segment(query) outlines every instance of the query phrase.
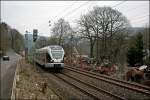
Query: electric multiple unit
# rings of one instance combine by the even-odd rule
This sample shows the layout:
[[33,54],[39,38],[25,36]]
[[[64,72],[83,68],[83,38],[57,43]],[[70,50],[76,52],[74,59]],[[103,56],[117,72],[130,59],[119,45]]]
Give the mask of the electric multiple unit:
[[39,49],[36,50],[35,56],[34,58],[35,62],[47,68],[63,68],[64,66],[64,50],[61,46],[55,45],[50,45],[52,46],[47,46],[43,48]]

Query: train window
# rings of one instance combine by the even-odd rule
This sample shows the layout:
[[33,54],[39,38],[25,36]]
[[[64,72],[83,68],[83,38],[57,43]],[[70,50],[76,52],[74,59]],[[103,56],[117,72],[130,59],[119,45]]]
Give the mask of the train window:
[[62,59],[63,53],[63,51],[53,51],[55,50],[51,51],[53,58],[58,59]]
[[58,46],[49,47],[53,50],[62,50],[62,47]]

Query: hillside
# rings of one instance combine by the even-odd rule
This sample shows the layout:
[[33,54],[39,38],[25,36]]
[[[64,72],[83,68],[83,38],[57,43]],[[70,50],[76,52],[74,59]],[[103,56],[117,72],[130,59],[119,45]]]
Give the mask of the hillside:
[[6,51],[10,50],[8,49],[13,49],[14,51],[18,53],[23,50],[24,50],[24,38],[21,34],[20,32],[19,34],[19,31],[15,29],[13,29],[7,24],[3,22],[1,23],[0,24],[0,54],[1,52],[0,56],[5,55]]

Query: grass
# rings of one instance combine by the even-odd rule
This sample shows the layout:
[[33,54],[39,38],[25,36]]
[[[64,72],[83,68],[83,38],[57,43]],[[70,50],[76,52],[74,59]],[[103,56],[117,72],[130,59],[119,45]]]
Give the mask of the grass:
[[[17,90],[17,95],[16,99],[29,99],[36,100],[34,99],[43,100],[52,100],[51,98],[55,99],[53,100],[58,100],[57,96],[53,92],[46,81],[41,74],[36,71],[32,65],[33,64],[25,63],[25,61],[21,61],[20,63],[19,70],[23,70],[24,71],[19,71],[19,81],[18,81],[16,86]],[[30,63],[32,63],[32,57],[31,59],[30,57],[29,61],[31,61]]]

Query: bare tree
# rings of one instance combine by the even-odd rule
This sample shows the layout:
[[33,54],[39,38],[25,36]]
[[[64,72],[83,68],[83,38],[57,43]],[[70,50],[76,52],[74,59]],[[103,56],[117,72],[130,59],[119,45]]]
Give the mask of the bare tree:
[[90,44],[90,57],[93,57],[93,51],[94,45],[96,40],[95,33],[92,29],[94,27],[91,27],[93,23],[92,22],[90,18],[89,19],[89,15],[83,15],[85,16],[81,16],[80,20],[78,22],[79,26],[80,25],[79,29],[79,33],[81,33],[81,38],[85,38],[89,40]]
[[100,39],[102,43],[101,48],[102,48],[100,53],[104,55],[104,56],[110,54],[108,51],[108,45],[110,50],[112,47],[112,40],[114,35],[115,37],[115,34],[122,32],[127,28],[130,26],[129,22],[126,17],[122,15],[123,14],[116,10],[111,8],[112,7],[94,7],[94,9],[93,10],[88,12],[89,13],[81,17],[79,23],[81,28],[80,28],[82,35],[82,37],[84,37],[90,40],[91,51],[92,57],[93,55],[93,46],[97,39],[97,56],[98,54],[98,45],[101,46],[98,43],[98,39]]
[[55,23],[53,28],[52,29],[52,33],[54,37],[58,38],[58,45],[63,45],[63,41],[62,41],[64,36],[68,34],[68,32],[69,34],[71,30],[72,30],[68,22],[67,22],[63,19],[61,19],[63,18],[59,19],[57,23]]
[[[125,32],[124,30],[130,26],[129,22],[125,16],[122,16],[124,15],[120,12],[116,10],[111,8],[112,7],[94,7],[94,9],[92,13],[93,13],[92,15],[94,16],[90,17],[94,19],[92,20],[96,19],[95,21],[96,25],[97,23],[99,28],[98,29],[99,31],[98,32],[99,36],[102,40],[102,45],[103,51],[102,49],[102,54],[107,55],[109,54],[108,50],[109,49],[107,48],[112,49],[112,42],[113,36],[116,36],[114,35],[121,32],[122,34],[123,30]],[[94,18],[95,17],[97,18]]]

